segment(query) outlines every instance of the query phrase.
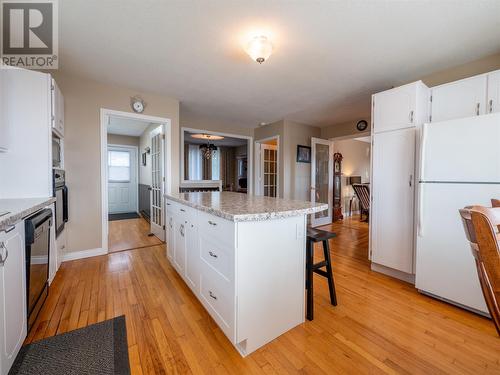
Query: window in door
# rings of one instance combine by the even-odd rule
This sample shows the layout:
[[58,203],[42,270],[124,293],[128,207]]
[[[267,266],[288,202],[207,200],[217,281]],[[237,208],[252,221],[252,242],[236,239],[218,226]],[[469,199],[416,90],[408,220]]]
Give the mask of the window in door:
[[220,151],[215,149],[212,153],[212,157],[211,162],[212,162],[211,167],[211,180],[219,180],[220,178],[221,161],[220,158]]
[[277,149],[265,148],[264,151],[263,167],[264,187],[264,196],[275,197],[277,196]]
[[108,153],[108,178],[109,182],[124,182],[122,183],[130,182],[131,172],[131,156],[129,151],[110,150]]

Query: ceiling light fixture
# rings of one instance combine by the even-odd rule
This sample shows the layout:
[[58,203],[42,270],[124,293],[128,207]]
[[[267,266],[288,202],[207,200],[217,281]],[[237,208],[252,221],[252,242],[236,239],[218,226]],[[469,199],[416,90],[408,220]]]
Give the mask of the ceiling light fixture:
[[221,140],[225,138],[223,136],[207,134],[191,134],[191,137],[197,139],[212,140]]
[[257,36],[252,39],[248,44],[246,50],[249,56],[255,61],[261,64],[269,58],[272,53],[273,46],[266,36]]

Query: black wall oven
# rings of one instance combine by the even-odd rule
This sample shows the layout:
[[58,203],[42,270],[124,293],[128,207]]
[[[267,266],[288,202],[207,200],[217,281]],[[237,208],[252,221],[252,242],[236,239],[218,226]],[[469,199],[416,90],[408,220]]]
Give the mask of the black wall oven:
[[65,183],[65,171],[60,169],[53,169],[53,175],[54,197],[56,198],[55,207],[55,219],[56,237],[61,233],[64,228],[65,224],[68,220],[68,189]]

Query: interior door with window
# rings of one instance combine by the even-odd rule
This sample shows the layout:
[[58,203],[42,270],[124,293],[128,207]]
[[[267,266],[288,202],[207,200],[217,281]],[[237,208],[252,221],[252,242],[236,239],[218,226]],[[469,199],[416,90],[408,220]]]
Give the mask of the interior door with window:
[[315,213],[311,219],[311,225],[314,227],[331,223],[332,221],[333,187],[333,147],[332,142],[323,139],[311,138],[311,202],[316,203],[324,203],[329,205],[328,210]]
[[274,197],[278,197],[278,150],[277,145],[261,144],[261,154],[260,177],[259,175],[260,183],[260,190],[263,196]]
[[165,241],[165,232],[163,212],[164,212],[164,169],[163,165],[164,155],[164,148],[163,127],[159,126],[151,132],[151,171],[152,175],[151,182],[151,219],[150,217],[151,232],[162,241]]
[[110,214],[122,213],[137,212],[137,191],[138,187],[137,178],[137,164],[138,162],[137,149],[133,147],[121,146],[116,146],[108,145],[108,210]]

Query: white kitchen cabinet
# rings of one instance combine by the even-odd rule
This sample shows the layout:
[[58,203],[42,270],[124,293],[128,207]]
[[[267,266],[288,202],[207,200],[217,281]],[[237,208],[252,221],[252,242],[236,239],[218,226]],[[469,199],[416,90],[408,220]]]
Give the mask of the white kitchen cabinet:
[[487,74],[488,86],[488,92],[487,113],[500,112],[500,70]]
[[1,375],[6,375],[13,363],[20,349],[27,334],[27,320],[26,293],[25,234],[24,221],[23,220],[6,232],[0,232],[0,254],[3,264],[0,264],[0,335],[0,371]]
[[427,120],[421,117],[425,116],[428,112],[429,89],[420,81],[419,81],[372,95],[372,108],[373,130],[375,133],[413,127],[418,123]]
[[64,123],[64,97],[55,80],[52,80],[52,126],[53,130],[60,138],[64,137],[65,124]]
[[433,87],[431,90],[431,122],[435,122],[481,115],[487,113],[487,75],[481,75]]
[[0,152],[4,152],[8,150],[9,140],[7,115],[6,112],[6,98],[7,92],[6,81],[6,77],[5,68],[3,70],[0,62]]
[[372,240],[371,244],[372,256],[372,262],[407,273],[411,274],[413,269],[414,239],[414,198],[415,172],[415,129],[411,128],[374,135],[374,141],[372,153],[373,157],[373,168],[372,187],[373,201],[371,211]]
[[[167,200],[167,226],[171,218],[173,234],[168,229],[167,246],[167,256],[171,263],[231,342],[243,356],[247,355],[292,328],[304,322],[305,241],[306,215],[257,221],[234,222],[179,203],[171,200]],[[182,222],[184,226],[184,237],[180,232]]]

